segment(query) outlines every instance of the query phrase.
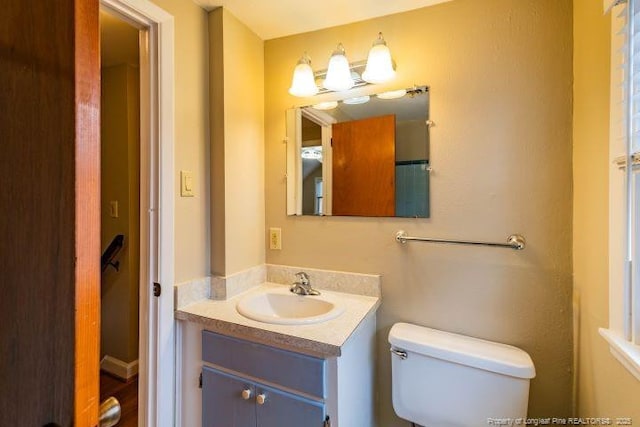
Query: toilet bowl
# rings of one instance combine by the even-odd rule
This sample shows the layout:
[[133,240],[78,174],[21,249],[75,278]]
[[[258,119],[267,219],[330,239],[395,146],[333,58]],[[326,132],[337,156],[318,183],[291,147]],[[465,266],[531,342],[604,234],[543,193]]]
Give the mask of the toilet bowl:
[[391,329],[389,336],[392,356],[392,397],[394,410],[399,417],[425,427],[484,427],[504,420],[526,418],[527,412],[530,379],[535,377],[535,368],[529,355],[520,348],[405,323],[397,323]]

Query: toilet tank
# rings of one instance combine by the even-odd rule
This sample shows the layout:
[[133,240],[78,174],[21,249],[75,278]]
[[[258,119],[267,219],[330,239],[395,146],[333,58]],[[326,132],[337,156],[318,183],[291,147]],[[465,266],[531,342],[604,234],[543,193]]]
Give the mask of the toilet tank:
[[388,334],[392,353],[392,397],[394,410],[399,417],[425,427],[476,427],[492,425],[491,419],[509,419],[526,418],[527,412],[530,379],[535,376],[535,368],[529,355],[522,350],[512,346],[404,323],[396,323]]

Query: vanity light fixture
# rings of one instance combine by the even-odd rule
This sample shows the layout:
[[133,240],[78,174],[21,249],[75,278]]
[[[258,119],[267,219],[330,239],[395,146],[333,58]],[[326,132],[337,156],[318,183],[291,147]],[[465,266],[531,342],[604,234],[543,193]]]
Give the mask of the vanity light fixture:
[[332,54],[329,63],[326,77],[323,83],[323,87],[332,91],[342,91],[350,89],[354,85],[354,81],[352,77],[349,63],[346,57],[345,50],[341,42],[339,43],[336,50]]
[[304,54],[298,62],[295,68],[293,75],[292,82],[289,92],[292,95],[300,97],[306,97],[316,95],[318,92],[318,88],[315,82],[314,72],[311,67],[311,62],[309,57],[306,52]]
[[322,162],[322,146],[313,146],[309,147],[303,147],[301,151],[301,156],[303,159],[312,160],[317,160],[321,162]]
[[396,90],[384,92],[377,94],[378,98],[387,100],[400,98],[406,95],[407,92],[406,89],[399,89],[401,90]]
[[[396,74],[390,51],[380,31],[377,38],[369,52],[367,61],[359,61],[349,65],[342,42],[338,44],[337,48],[331,55],[327,69],[319,71],[314,74],[309,57],[306,52],[298,62],[295,68],[289,94],[300,97],[308,97],[330,91],[338,92],[348,90],[355,86],[362,86],[369,83],[376,84],[385,83],[394,78]],[[321,83],[320,88],[316,83],[316,75]]]
[[387,82],[395,77],[395,71],[394,69],[390,51],[383,36],[381,31],[369,52],[365,70],[362,75],[363,80],[369,83],[377,84]]
[[325,101],[327,102],[323,102],[316,104],[312,105],[312,109],[313,108],[317,110],[329,110],[334,109],[338,106],[338,102],[336,101]]
[[343,100],[343,104],[354,105],[363,104],[368,102],[370,100],[370,96],[366,95],[362,96],[350,98]]

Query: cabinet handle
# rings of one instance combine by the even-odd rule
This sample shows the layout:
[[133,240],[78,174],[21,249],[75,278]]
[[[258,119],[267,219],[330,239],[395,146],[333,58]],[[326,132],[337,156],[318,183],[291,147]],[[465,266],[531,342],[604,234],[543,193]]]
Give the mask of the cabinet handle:
[[266,401],[266,395],[263,393],[259,394],[258,394],[256,398],[256,402],[260,405],[263,405]]
[[251,394],[252,394],[250,389],[244,389],[241,394],[241,395],[244,400],[248,400],[251,398]]

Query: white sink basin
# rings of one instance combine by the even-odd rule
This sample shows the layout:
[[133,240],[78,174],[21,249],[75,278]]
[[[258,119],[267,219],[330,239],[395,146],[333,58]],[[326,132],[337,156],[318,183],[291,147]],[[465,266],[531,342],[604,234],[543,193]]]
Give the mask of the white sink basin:
[[281,291],[277,290],[251,294],[240,299],[236,306],[237,311],[242,315],[248,318],[265,323],[297,325],[319,323],[332,319],[338,316],[344,311],[344,307],[337,305],[321,295],[317,296],[301,296],[291,293],[287,290]]

